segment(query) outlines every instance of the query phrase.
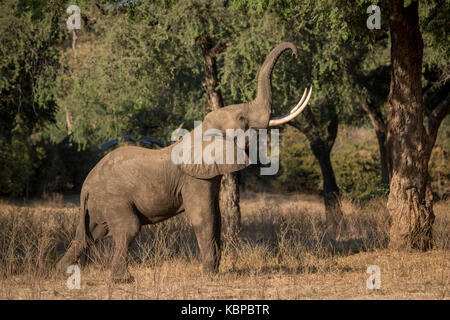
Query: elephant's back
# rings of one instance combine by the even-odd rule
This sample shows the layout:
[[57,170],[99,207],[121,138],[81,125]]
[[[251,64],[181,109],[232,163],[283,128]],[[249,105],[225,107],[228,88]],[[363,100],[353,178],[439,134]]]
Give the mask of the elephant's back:
[[83,184],[83,189],[97,192],[114,194],[117,193],[123,194],[132,189],[141,176],[143,171],[153,163],[165,161],[167,157],[164,149],[160,150],[155,150],[133,146],[125,146],[116,149],[104,156],[89,173]]

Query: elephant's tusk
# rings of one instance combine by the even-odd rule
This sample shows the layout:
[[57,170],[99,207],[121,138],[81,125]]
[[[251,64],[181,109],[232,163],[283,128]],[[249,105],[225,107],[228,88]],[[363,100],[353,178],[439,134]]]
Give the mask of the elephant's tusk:
[[293,108],[289,114],[283,117],[275,119],[269,121],[269,126],[276,126],[284,124],[290,121],[299,115],[306,107],[311,95],[312,91],[312,86],[311,86],[308,94],[305,100],[304,97],[307,91],[305,88],[305,92],[303,96],[297,105]]
[[308,92],[307,88],[306,87],[304,93],[302,97],[298,103],[290,112],[290,114],[291,114],[297,111],[300,106],[301,106],[304,101],[305,97],[306,97]]

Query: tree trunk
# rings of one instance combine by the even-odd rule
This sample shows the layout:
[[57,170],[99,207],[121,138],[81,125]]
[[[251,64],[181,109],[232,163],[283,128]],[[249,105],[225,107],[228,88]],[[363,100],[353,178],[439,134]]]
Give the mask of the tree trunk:
[[310,139],[310,146],[313,153],[319,163],[323,180],[323,192],[326,217],[326,223],[329,237],[333,239],[339,238],[341,231],[343,220],[343,216],[340,205],[340,191],[337,185],[331,162],[330,153],[331,149],[327,146],[325,142],[320,139],[316,139],[312,141]]
[[69,111],[66,106],[65,110],[66,114],[67,133],[67,134],[69,137],[72,133],[72,124],[70,111]]
[[391,77],[390,90],[387,105],[387,145],[389,165],[391,172],[390,192],[387,207],[392,219],[390,233],[390,246],[397,249],[404,248],[414,248],[425,250],[432,247],[432,226],[434,221],[433,202],[428,171],[428,164],[431,152],[430,140],[423,124],[424,108],[421,81],[423,42],[419,26],[418,7],[418,1],[413,1],[406,9],[402,0],[389,0],[391,40]]
[[241,226],[241,215],[239,203],[240,199],[239,187],[238,182],[238,172],[235,173],[227,174],[222,177],[221,184],[219,199],[219,206],[222,216],[223,223],[224,227],[224,233],[225,237],[230,238],[235,238],[239,234]]
[[365,112],[367,113],[372,124],[375,130],[376,135],[378,142],[380,157],[381,174],[382,180],[382,184],[387,187],[389,184],[390,180],[388,164],[386,146],[386,133],[387,129],[384,121],[381,114],[371,105],[367,101],[363,96],[359,95],[360,104]]
[[[223,222],[225,236],[233,238],[237,236],[241,227],[241,215],[239,203],[240,198],[238,182],[238,172],[222,175],[219,197],[219,206]],[[208,100],[208,107],[209,111],[213,111],[223,107],[223,100],[220,92],[216,88],[218,84],[216,58],[216,56],[226,48],[226,42],[220,41],[213,47],[211,38],[206,37],[200,37],[196,40],[202,52],[205,64],[205,89]]]
[[386,142],[386,132],[376,131],[376,135],[378,143],[380,156],[381,176],[381,178],[383,186],[387,188],[389,185],[390,180],[389,173],[387,157],[387,153],[385,144]]
[[[326,103],[322,103],[314,107],[320,109],[320,117],[315,117],[309,108],[305,109],[303,114],[307,124],[303,124],[298,121],[292,121],[289,124],[305,134],[309,142],[312,151],[319,163],[323,180],[323,193],[326,217],[327,233],[328,237],[335,240],[339,239],[345,223],[343,217],[340,200],[340,191],[336,181],[335,176],[330,157],[331,151],[337,136],[339,119],[337,117],[335,105]],[[328,123],[326,135],[324,135],[322,127]]]

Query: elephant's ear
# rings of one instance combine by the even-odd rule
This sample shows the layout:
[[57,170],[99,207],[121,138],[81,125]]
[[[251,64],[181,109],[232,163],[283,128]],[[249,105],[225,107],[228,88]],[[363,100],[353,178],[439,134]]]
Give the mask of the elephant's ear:
[[[218,131],[215,134],[205,135],[205,140],[208,139],[211,141],[203,141],[203,139],[197,139],[194,143],[194,130],[183,137],[183,140],[172,149],[172,159],[182,171],[191,176],[202,179],[210,179],[216,176],[225,174],[241,170],[245,168],[251,164],[244,147],[239,147],[234,139],[230,140],[223,137],[223,134]],[[227,145],[229,149],[233,149],[233,153],[226,153]],[[178,157],[175,161],[173,160]]]

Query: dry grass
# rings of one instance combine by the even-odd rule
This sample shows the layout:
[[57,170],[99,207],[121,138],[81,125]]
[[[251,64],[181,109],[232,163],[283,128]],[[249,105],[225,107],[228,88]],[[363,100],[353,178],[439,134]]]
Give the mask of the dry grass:
[[[202,276],[195,237],[184,214],[157,225],[144,227],[130,254],[130,269],[137,281],[132,284],[114,284],[110,281],[108,269],[111,246],[107,241],[90,252],[91,261],[82,268],[81,289],[69,290],[66,286],[66,276],[54,274],[52,266],[73,238],[78,215],[78,207],[59,196],[49,196],[47,200],[20,205],[0,204],[0,299],[424,299],[449,299],[449,261],[450,201],[435,204],[436,221],[434,228],[435,249],[428,252],[397,252],[386,249],[389,220],[381,199],[373,200],[363,206],[347,201],[342,204],[349,227],[342,241],[332,244],[324,240],[324,208],[318,196],[297,194],[287,195],[261,194],[246,194],[241,201],[243,225],[242,236],[239,242],[225,241],[219,275],[212,277]],[[373,291],[366,288],[367,270],[368,265],[378,265],[381,269],[381,289]]]

